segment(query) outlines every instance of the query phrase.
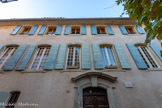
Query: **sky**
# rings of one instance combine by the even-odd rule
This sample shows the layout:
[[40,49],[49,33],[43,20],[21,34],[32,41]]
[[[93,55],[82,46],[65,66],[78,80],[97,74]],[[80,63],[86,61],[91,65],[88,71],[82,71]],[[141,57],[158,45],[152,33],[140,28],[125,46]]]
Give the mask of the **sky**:
[[[115,0],[19,0],[17,1],[16,1],[8,3],[0,3],[0,19],[22,18],[40,18],[49,17],[54,18],[58,17],[73,18],[92,18],[111,17],[120,17],[120,16],[123,11],[123,5],[117,6]],[[122,16],[125,17],[129,17],[126,15]]]

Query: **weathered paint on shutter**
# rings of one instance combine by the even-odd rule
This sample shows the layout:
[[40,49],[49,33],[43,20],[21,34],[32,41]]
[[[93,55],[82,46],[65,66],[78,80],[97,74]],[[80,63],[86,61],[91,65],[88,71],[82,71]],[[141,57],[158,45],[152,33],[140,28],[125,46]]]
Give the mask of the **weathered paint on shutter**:
[[134,27],[138,32],[140,34],[145,34],[145,33],[139,25],[136,26],[135,24]]
[[162,62],[162,59],[160,51],[161,51],[161,50],[159,46],[155,43],[150,43],[150,46],[155,53]]
[[128,33],[124,26],[123,25],[119,25],[119,27],[123,35],[127,35]]
[[91,65],[90,52],[90,45],[88,44],[82,44],[82,49],[81,47],[82,55],[82,69],[91,69]]
[[147,69],[148,68],[142,57],[139,52],[137,48],[132,44],[126,44],[126,45],[128,49],[136,64],[139,69]]
[[58,25],[55,32],[56,35],[61,35],[62,29],[62,25]]
[[82,35],[86,35],[87,33],[86,29],[86,25],[81,25],[81,33]]
[[42,25],[41,29],[39,30],[38,35],[43,35],[47,27],[46,25]]
[[66,25],[64,33],[65,35],[69,35],[71,30],[71,26],[70,25]]
[[59,45],[52,45],[52,48],[51,46],[50,51],[45,64],[44,70],[53,70],[54,68],[55,62],[57,55],[59,47]]
[[108,95],[109,107],[112,108],[120,108],[119,105],[118,101],[117,100],[116,95],[114,93],[112,88],[108,88]]
[[9,92],[7,91],[0,91],[0,101],[1,105],[0,103],[0,108],[4,108],[3,103],[7,103],[6,102],[9,96]]
[[104,68],[102,60],[101,53],[100,49],[99,44],[92,44],[93,57],[94,67],[96,69],[103,69]]
[[4,46],[0,44],[0,51],[3,47]]
[[56,60],[55,69],[64,69],[64,66],[65,62],[64,64],[65,60],[66,48],[67,47],[66,44],[61,44],[59,50],[58,55]]
[[119,44],[115,44],[114,46],[118,57],[121,65],[122,67],[122,69],[131,69],[130,63],[129,63],[127,58],[121,45]]
[[114,33],[111,27],[112,26],[107,25],[109,26],[106,26],[106,27],[108,34],[113,35],[114,35]]
[[36,47],[35,45],[30,45],[26,51],[24,55],[16,69],[16,70],[21,71],[25,70],[28,63]]
[[10,34],[12,35],[16,35],[21,28],[23,26],[19,25],[13,30],[14,31]]
[[95,25],[91,25],[91,34],[93,35],[97,35],[97,29]]
[[32,27],[29,32],[28,35],[34,35],[34,34],[36,31],[38,27],[39,26],[36,25],[32,26]]
[[27,46],[28,45],[20,45],[16,50],[12,56],[10,58],[5,65],[4,64],[3,70],[11,70],[9,71],[13,70],[16,65],[24,52]]

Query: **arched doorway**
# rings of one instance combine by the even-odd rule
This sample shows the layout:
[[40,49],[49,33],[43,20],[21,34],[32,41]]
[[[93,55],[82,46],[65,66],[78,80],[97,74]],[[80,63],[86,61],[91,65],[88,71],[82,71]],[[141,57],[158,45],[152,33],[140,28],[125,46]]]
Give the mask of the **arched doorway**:
[[83,89],[83,108],[109,108],[108,100],[107,95],[107,93],[105,89],[96,87],[91,87]]

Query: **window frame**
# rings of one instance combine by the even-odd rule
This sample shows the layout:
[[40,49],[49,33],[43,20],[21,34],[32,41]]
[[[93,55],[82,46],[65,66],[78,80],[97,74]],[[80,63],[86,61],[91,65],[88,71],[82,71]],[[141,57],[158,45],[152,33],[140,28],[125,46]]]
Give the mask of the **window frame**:
[[[77,45],[68,45],[67,49],[66,58],[65,62],[66,60],[65,64],[66,63],[65,65],[65,69],[81,69],[81,45],[75,44]],[[72,66],[68,66],[68,61],[69,51],[69,47],[76,47],[74,48],[79,47],[80,49],[79,62],[79,66]],[[75,61],[74,63],[75,59],[74,61],[75,55],[74,57],[75,54],[73,52],[73,63],[72,61],[73,65],[75,65]]]
[[[38,45],[34,52],[34,56],[33,54],[31,61],[30,59],[30,65],[28,67],[29,70],[35,71],[39,70],[43,70],[44,69],[40,69],[41,64],[45,53],[47,52],[45,51],[48,50],[48,54],[46,60],[47,60],[51,47],[51,45]],[[41,47],[44,48],[42,47],[46,47],[46,49],[47,50],[43,50],[43,52],[39,61],[36,69],[32,69],[32,67],[35,61],[35,59],[37,56],[38,52],[39,52]],[[49,46],[49,50],[47,49]],[[45,63],[46,63],[46,62],[45,61]]]
[[[24,35],[28,35],[28,34],[32,27],[32,25],[23,25],[17,34]],[[25,33],[23,33],[26,28],[30,28],[27,33],[23,34]]]
[[[71,26],[70,33],[71,35],[81,35],[81,26],[76,25],[72,25],[74,26]],[[77,34],[73,33],[75,34],[72,33],[72,29],[79,29],[79,34],[75,33]]]
[[[103,47],[107,48],[106,47],[111,49],[111,50],[114,60],[115,65],[112,66],[108,65],[110,66],[105,66],[104,69],[118,69],[120,65],[119,66],[119,61],[117,55],[115,51],[114,45],[110,44],[101,44],[100,47],[101,57],[102,55],[101,48]],[[102,60],[103,65],[104,63],[103,58],[101,58]],[[106,56],[110,56],[108,54],[108,51]],[[108,58],[107,57],[107,59],[108,59]],[[110,61],[110,60],[109,59],[109,61]]]
[[[108,35],[108,32],[105,25],[96,25],[97,35]],[[104,32],[106,33],[102,34],[98,34],[98,28],[103,29],[104,29]]]
[[[45,25],[47,26],[45,31],[44,34],[44,35],[48,36],[52,36],[56,34],[55,33],[57,28],[57,25]],[[55,30],[55,31],[52,32],[54,33],[48,34],[48,32],[50,28],[54,28]]]
[[[128,35],[137,35],[138,33],[136,29],[135,29],[133,25],[124,25],[125,28],[128,33]],[[129,33],[127,29],[127,28],[131,28],[134,33]]]

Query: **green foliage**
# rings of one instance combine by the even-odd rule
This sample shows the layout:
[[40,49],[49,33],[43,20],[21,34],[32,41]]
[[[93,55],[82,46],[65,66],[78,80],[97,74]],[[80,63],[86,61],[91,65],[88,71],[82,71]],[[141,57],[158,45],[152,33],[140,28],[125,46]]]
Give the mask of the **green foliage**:
[[[117,4],[117,5],[122,4],[124,7],[124,12],[121,14],[127,14],[129,15],[131,19],[133,19],[137,20],[137,23],[140,27],[143,23],[145,26],[145,31],[147,34],[145,42],[148,43],[152,42],[150,41],[156,38],[161,41],[162,41],[162,1],[160,0],[116,0]],[[161,54],[162,56],[162,52],[161,50]]]

